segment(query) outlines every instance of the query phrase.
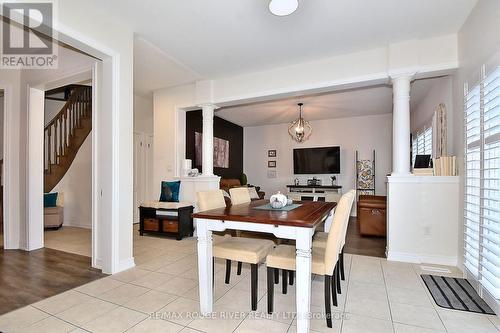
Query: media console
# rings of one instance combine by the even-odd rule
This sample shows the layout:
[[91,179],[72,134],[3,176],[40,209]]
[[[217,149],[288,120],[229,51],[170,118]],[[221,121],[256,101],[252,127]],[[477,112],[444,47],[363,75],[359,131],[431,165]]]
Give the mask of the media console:
[[299,197],[300,195],[300,200],[305,201],[325,201],[326,196],[333,193],[338,194],[342,194],[342,186],[338,185],[287,185],[288,191],[289,194],[294,197]]

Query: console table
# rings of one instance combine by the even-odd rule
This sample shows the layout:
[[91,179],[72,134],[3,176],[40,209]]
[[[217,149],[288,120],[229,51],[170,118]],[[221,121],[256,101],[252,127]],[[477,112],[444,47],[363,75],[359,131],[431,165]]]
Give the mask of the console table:
[[288,191],[291,195],[292,194],[300,195],[302,201],[325,201],[326,194],[333,193],[337,193],[341,194],[342,190],[342,186],[338,185],[287,185]]
[[177,240],[181,240],[184,236],[193,236],[193,219],[191,216],[193,212],[193,207],[190,203],[174,202],[148,202],[143,204],[139,207],[140,215],[140,227],[139,231],[141,236],[145,233],[164,234],[176,235]]

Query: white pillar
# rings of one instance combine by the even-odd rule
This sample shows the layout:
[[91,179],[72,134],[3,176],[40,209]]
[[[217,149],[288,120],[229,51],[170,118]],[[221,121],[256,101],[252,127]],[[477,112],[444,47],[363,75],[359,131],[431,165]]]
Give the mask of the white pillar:
[[414,74],[406,74],[392,77],[393,91],[393,165],[392,176],[404,176],[410,174],[410,85],[413,75]]
[[202,172],[204,176],[213,176],[213,137],[214,111],[216,108],[216,106],[212,104],[203,104],[202,107],[203,120],[202,151]]

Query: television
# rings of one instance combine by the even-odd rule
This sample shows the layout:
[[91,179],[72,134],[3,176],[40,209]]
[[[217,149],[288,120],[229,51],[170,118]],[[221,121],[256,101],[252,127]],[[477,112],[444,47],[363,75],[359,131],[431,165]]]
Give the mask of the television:
[[304,148],[294,149],[293,156],[294,174],[340,174],[340,149],[339,145],[334,147]]

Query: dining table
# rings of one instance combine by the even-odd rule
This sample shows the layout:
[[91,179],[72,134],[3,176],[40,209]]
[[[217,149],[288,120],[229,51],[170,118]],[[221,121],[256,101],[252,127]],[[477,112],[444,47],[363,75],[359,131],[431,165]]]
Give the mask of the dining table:
[[228,206],[221,208],[198,212],[192,215],[196,223],[199,279],[200,312],[205,315],[212,313],[213,303],[213,276],[212,233],[230,230],[250,231],[255,232],[273,234],[278,238],[291,240],[295,240],[296,254],[296,313],[297,333],[310,332],[310,323],[312,246],[313,235],[318,226],[324,222],[326,232],[330,228],[336,203],[332,202],[312,201],[296,201],[293,209],[289,210],[271,209],[261,209],[270,201],[264,200],[256,200],[248,203]]

